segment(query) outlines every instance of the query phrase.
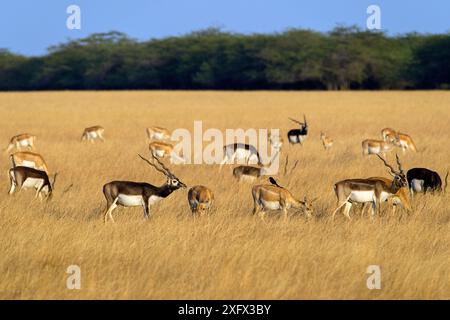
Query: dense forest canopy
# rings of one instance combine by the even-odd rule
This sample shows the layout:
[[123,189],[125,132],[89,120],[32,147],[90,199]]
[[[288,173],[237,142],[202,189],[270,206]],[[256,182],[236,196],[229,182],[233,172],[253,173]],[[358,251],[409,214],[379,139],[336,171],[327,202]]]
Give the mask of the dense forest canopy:
[[245,35],[223,32],[217,29],[209,29],[195,32],[182,36],[138,42],[119,32],[97,34],[49,48],[47,55],[40,57],[27,57],[14,54],[6,50],[0,50],[0,90],[114,89],[290,89],[331,90],[366,89],[450,89],[450,33],[438,35],[409,34],[390,37],[380,32],[362,31],[355,27],[338,27],[328,33],[320,33],[309,30],[293,29],[282,33]]

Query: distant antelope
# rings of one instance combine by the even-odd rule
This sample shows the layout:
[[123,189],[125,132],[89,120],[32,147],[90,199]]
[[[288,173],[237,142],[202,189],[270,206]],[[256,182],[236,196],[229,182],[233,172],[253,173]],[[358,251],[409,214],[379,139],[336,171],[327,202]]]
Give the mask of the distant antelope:
[[254,205],[253,214],[259,213],[261,210],[261,218],[264,219],[266,209],[273,210],[280,210],[283,212],[285,220],[287,217],[287,210],[292,207],[301,209],[309,218],[313,212],[313,207],[312,202],[308,202],[306,196],[305,197],[304,201],[296,200],[288,190],[278,185],[278,184],[271,176],[270,180],[271,184],[257,185],[253,186],[252,193]]
[[329,138],[327,135],[322,132],[321,133],[320,138],[324,147],[325,150],[327,150],[332,147],[334,142],[333,139]]
[[235,159],[239,161],[244,160],[247,165],[251,161],[256,161],[258,165],[262,165],[262,160],[259,153],[257,149],[252,145],[241,143],[233,143],[235,144],[230,144],[223,147],[224,154],[224,158],[220,164],[220,168],[226,163],[233,163]]
[[411,150],[414,152],[417,152],[417,149],[415,144],[411,137],[409,135],[401,133],[397,133],[395,137],[395,144],[402,149],[403,153],[410,149]]
[[292,121],[300,125],[300,129],[293,129],[288,132],[288,139],[291,144],[302,144],[305,139],[306,139],[308,132],[308,125],[305,114],[304,116],[304,121],[303,123],[299,121],[292,118],[288,118]]
[[156,126],[151,126],[153,127],[148,127],[146,130],[149,141],[154,140],[169,140],[170,138],[170,131],[165,128],[160,127]]
[[30,150],[34,149],[34,145],[36,138],[36,136],[31,134],[25,133],[24,134],[20,134],[12,137],[8,146],[5,151],[5,153],[9,153],[14,147],[18,150],[20,150],[24,148],[30,149]]
[[[394,215],[396,210],[397,205],[400,204],[408,211],[412,211],[411,202],[410,204],[410,199],[407,187],[402,187],[390,198],[386,200],[391,203],[392,207],[392,215]],[[372,180],[379,180],[384,181],[386,185],[392,184],[392,180],[382,177],[372,177],[367,179]],[[364,203],[363,206],[361,214],[364,215],[365,208],[366,208],[368,204],[373,203],[372,201],[370,202]]]
[[139,155],[140,158],[159,172],[163,173],[167,178],[166,183],[159,187],[143,182],[119,181],[113,181],[108,183],[103,186],[103,192],[107,202],[107,208],[104,217],[105,223],[109,217],[114,222],[112,215],[112,211],[119,205],[126,207],[138,206],[142,206],[144,211],[144,218],[148,220],[150,212],[150,206],[167,197],[173,192],[181,188],[186,188],[186,185],[169,170],[164,164],[159,161],[157,157],[153,156],[153,160],[157,162],[157,164],[151,162],[145,158]]
[[181,157],[174,152],[174,148],[173,145],[165,142],[159,141],[154,141],[149,144],[149,148],[151,153],[154,157],[163,158],[167,156],[168,156],[171,163],[184,163],[187,161]]
[[44,171],[48,174],[49,173],[47,164],[43,158],[40,154],[28,151],[20,151],[12,154],[13,159],[14,163],[18,166],[22,166],[29,167]]
[[429,191],[434,192],[445,192],[447,187],[448,181],[448,177],[449,173],[448,170],[445,179],[445,185],[442,189],[442,181],[438,173],[434,171],[424,168],[413,168],[407,171],[407,178],[411,194],[418,193],[425,193]]
[[36,189],[36,197],[40,197],[42,200],[42,195],[46,196],[48,200],[51,198],[57,176],[56,172],[53,179],[53,183],[50,182],[48,175],[45,171],[38,170],[33,168],[22,166],[16,166],[14,160],[13,156],[11,154],[11,158],[13,166],[8,172],[8,174],[10,181],[10,187],[9,194],[12,195],[16,188],[25,189]]
[[204,186],[198,185],[191,188],[188,192],[188,201],[193,215],[199,215],[199,217],[211,209],[212,203],[214,199],[214,195],[212,191]]
[[384,141],[388,141],[393,142],[395,141],[395,138],[397,134],[396,130],[395,130],[391,128],[385,128],[381,130],[381,135]]
[[380,204],[389,198],[395,196],[399,189],[408,185],[407,181],[399,160],[398,156],[396,156],[398,168],[396,171],[392,166],[388,164],[384,158],[377,154],[378,158],[383,161],[384,165],[390,169],[390,173],[393,177],[393,179],[389,184],[383,179],[349,179],[337,182],[334,186],[334,189],[338,202],[337,206],[332,215],[333,220],[335,215],[345,204],[344,215],[349,219],[351,219],[349,213],[353,203],[361,203],[372,202],[372,215],[375,215],[375,212],[380,213]]
[[274,150],[281,150],[281,148],[284,142],[283,138],[279,135],[274,135],[271,133],[269,133],[268,138],[269,142],[271,146]]
[[392,150],[395,146],[393,142],[388,141],[369,139],[367,139],[362,142],[363,155],[367,155],[374,154],[386,156],[386,153]]
[[91,126],[93,127],[85,128],[81,137],[81,141],[89,141],[92,143],[96,142],[95,141],[95,140],[100,139],[103,143],[104,139],[103,135],[104,131],[104,128],[101,126]]

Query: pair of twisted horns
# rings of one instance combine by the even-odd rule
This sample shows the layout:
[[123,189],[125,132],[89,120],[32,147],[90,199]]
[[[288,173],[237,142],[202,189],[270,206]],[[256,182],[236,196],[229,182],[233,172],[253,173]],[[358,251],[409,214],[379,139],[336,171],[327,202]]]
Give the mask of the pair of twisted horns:
[[[168,169],[156,156],[152,154],[153,160],[153,162],[150,161],[141,155],[139,153],[138,156],[148,164],[154,168],[159,172],[163,173],[166,177],[178,180],[181,185],[185,187],[187,186]],[[159,167],[154,163],[155,159],[159,166]]]
[[297,120],[290,117],[289,118],[290,120],[298,124],[303,125],[307,124],[306,117],[304,114],[304,121],[303,123]]
[[387,163],[385,159],[378,154],[377,153],[378,158],[383,161],[384,165],[390,169],[392,173],[397,175],[402,174],[404,174],[401,164],[397,153],[396,155],[396,159],[399,171],[395,170],[392,166]]

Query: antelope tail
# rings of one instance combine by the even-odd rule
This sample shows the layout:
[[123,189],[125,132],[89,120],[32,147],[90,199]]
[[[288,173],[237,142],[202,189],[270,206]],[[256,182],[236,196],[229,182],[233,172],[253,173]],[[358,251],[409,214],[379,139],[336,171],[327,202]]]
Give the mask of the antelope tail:
[[444,193],[446,193],[446,191],[448,183],[449,170],[448,170],[445,178]]

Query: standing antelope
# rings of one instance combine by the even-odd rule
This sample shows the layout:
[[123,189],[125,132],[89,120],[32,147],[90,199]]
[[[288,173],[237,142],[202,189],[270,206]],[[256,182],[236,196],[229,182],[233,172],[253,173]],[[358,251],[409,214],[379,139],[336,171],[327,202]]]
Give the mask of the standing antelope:
[[367,139],[362,142],[363,155],[377,154],[378,155],[382,154],[385,158],[387,152],[391,151],[395,146],[393,142],[389,141],[380,140],[368,139]]
[[104,128],[101,126],[94,126],[86,128],[85,128],[81,137],[81,141],[89,141],[92,143],[96,142],[95,141],[95,140],[100,139],[103,143],[104,141],[104,136],[103,138]]
[[408,148],[414,152],[417,152],[417,149],[415,144],[411,137],[409,135],[401,133],[397,133],[395,137],[395,144],[402,149],[402,150],[404,154]]
[[48,174],[49,173],[47,164],[43,158],[40,154],[28,151],[19,151],[21,152],[16,152],[11,155],[13,158],[14,163],[18,166],[22,166],[29,167],[44,171]]
[[[412,211],[411,202],[410,204],[410,199],[407,187],[402,187],[390,198],[389,198],[385,201],[391,201],[392,209],[392,215],[394,215],[396,211],[397,205],[400,204],[409,212]],[[392,183],[392,180],[382,177],[372,177],[367,179],[372,180],[381,180],[385,182],[388,185]],[[365,209],[367,205],[368,204],[372,202],[368,202],[363,204],[361,215],[365,215],[364,214]]]
[[166,140],[170,139],[170,134],[169,130],[166,129],[161,127],[155,126],[151,126],[153,127],[148,127],[146,130],[149,141],[153,140]]
[[300,129],[293,129],[288,132],[288,139],[291,144],[302,144],[305,139],[306,139],[308,132],[308,125],[305,114],[304,116],[304,121],[303,123],[299,121],[292,118],[288,118],[292,121],[300,125]]
[[152,156],[156,157],[163,158],[166,156],[168,156],[171,163],[184,163],[187,161],[181,157],[174,152],[174,147],[170,144],[165,142],[159,141],[154,141],[149,144],[149,148],[152,155]]
[[42,195],[46,196],[48,201],[51,198],[54,187],[56,179],[57,174],[56,172],[53,179],[53,183],[50,183],[48,175],[45,171],[38,170],[33,168],[22,166],[16,166],[14,160],[13,156],[11,154],[11,158],[13,167],[9,169],[8,174],[10,181],[10,187],[9,194],[12,195],[16,188],[25,189],[36,189],[36,197],[40,197],[42,201]]
[[351,219],[349,213],[353,203],[361,203],[372,202],[372,216],[375,212],[380,213],[380,204],[389,198],[396,195],[399,189],[408,185],[406,178],[397,155],[396,155],[398,170],[395,170],[392,166],[388,164],[384,158],[377,154],[378,158],[383,161],[384,165],[390,169],[390,174],[394,177],[390,183],[382,179],[349,179],[337,182],[334,186],[334,189],[338,202],[337,206],[332,215],[333,220],[335,215],[345,204],[344,215],[349,219]]
[[271,176],[270,180],[271,184],[257,185],[253,186],[252,193],[254,205],[253,214],[259,213],[261,210],[261,218],[264,219],[266,209],[273,210],[280,210],[283,212],[285,220],[287,217],[287,210],[292,207],[301,209],[309,218],[313,212],[313,207],[312,202],[308,202],[305,195],[304,201],[296,200],[288,190],[278,185],[276,181]]
[[214,199],[214,195],[212,191],[206,187],[201,185],[198,185],[191,188],[188,192],[188,201],[193,215],[199,215],[199,217],[211,209],[212,203]]
[[256,161],[258,165],[262,165],[262,160],[259,153],[257,149],[252,145],[241,143],[233,143],[235,144],[230,144],[223,147],[224,154],[224,158],[220,164],[220,168],[226,163],[233,163],[235,159],[239,161],[244,160],[247,165],[251,161]]
[[139,157],[159,172],[163,173],[167,178],[166,183],[159,187],[143,182],[119,181],[113,181],[108,183],[103,186],[103,192],[107,202],[107,208],[104,217],[104,222],[106,222],[108,217],[114,222],[112,215],[112,211],[119,205],[126,207],[139,206],[143,206],[144,216],[145,220],[149,218],[150,210],[149,212],[151,206],[161,200],[169,196],[171,193],[180,188],[186,188],[186,185],[178,178],[153,155],[153,159],[157,164],[151,162],[139,154]]
[[327,150],[332,147],[334,142],[333,139],[329,138],[327,135],[322,132],[321,133],[320,138],[322,142],[324,149]]
[[391,128],[385,128],[381,130],[381,135],[384,141],[388,141],[393,142],[396,140],[396,136],[397,134],[396,130],[395,130]]
[[25,133],[24,134],[20,134],[12,137],[10,140],[9,144],[5,151],[5,153],[9,153],[14,147],[18,150],[21,150],[22,148],[26,148],[31,150],[34,149],[34,143],[36,139],[36,136],[31,134]]
[[438,173],[434,171],[424,168],[413,168],[407,171],[407,178],[411,194],[418,193],[425,193],[429,191],[434,192],[436,191],[441,192],[445,192],[447,187],[448,181],[448,177],[449,173],[448,170],[445,179],[445,186],[446,187],[442,188],[442,181]]

